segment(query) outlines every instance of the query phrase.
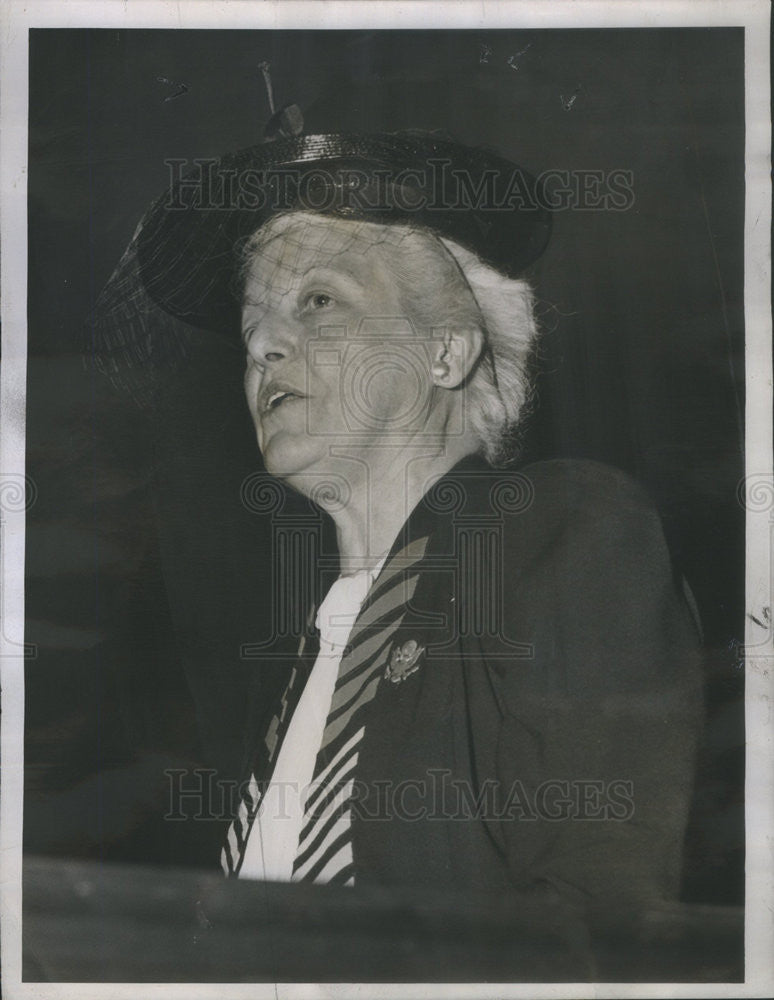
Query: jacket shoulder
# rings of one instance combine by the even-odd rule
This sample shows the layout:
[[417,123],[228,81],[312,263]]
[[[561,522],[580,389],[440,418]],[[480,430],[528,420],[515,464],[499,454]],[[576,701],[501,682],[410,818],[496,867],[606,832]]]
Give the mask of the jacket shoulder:
[[549,684],[555,681],[567,691],[583,687],[616,691],[641,682],[683,659],[684,669],[695,651],[698,635],[673,567],[659,516],[644,489],[624,473],[596,462],[548,461],[520,469],[532,492],[530,505],[518,516],[503,519],[503,559],[502,602],[505,633],[533,644]]
[[569,516],[597,515],[603,511],[621,509],[644,514],[655,513],[653,505],[644,488],[626,473],[614,467],[593,460],[553,459],[532,463],[517,470],[517,475],[523,478],[532,490],[534,503],[538,505],[550,505],[558,515],[563,511]]
[[602,549],[623,544],[668,558],[660,518],[645,489],[626,473],[605,464],[588,460],[556,459],[532,463],[512,472],[505,472],[503,482],[518,479],[521,504],[515,516],[503,518],[506,545],[517,544],[530,550],[556,543],[559,538],[585,538],[591,544]]

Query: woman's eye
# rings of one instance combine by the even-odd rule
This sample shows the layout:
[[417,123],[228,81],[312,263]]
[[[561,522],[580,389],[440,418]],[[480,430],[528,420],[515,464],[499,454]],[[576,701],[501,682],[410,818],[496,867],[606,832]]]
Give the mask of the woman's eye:
[[310,295],[307,301],[310,308],[316,310],[328,308],[334,301],[332,296],[322,292],[318,292]]

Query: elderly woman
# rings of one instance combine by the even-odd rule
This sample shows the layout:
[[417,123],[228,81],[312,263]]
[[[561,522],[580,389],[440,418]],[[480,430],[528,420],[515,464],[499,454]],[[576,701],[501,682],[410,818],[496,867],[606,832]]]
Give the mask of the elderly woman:
[[515,468],[519,426],[529,394],[527,367],[536,336],[532,291],[521,274],[545,247],[550,223],[538,184],[500,157],[413,132],[394,136],[319,136],[288,138],[229,157],[178,182],[150,213],[137,237],[136,252],[146,289],[165,311],[201,326],[241,335],[246,355],[245,394],[267,472],[323,505],[335,522],[340,571],[311,615],[278,705],[257,705],[238,808],[220,858],[226,874],[245,878],[358,885],[371,883],[556,893],[567,898],[654,900],[677,895],[699,713],[696,629],[670,563],[658,518],[637,486],[617,471],[592,463],[553,461]]

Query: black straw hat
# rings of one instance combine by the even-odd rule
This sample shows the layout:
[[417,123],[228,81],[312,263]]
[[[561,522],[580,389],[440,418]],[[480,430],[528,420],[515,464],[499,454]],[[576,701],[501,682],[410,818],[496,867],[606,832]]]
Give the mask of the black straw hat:
[[196,327],[227,332],[238,329],[240,307],[238,281],[240,250],[246,240],[272,216],[289,211],[305,211],[386,224],[419,225],[476,253],[486,263],[511,278],[521,274],[544,250],[550,234],[551,217],[540,182],[522,168],[486,150],[469,147],[425,131],[388,134],[339,134],[286,136],[215,160],[197,160],[185,173],[181,167],[170,188],[147,212],[136,237],[137,265],[146,292],[164,312]]

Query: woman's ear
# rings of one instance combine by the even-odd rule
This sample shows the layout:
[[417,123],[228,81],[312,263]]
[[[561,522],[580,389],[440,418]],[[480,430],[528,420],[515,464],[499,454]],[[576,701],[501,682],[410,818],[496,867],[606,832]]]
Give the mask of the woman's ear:
[[463,330],[447,331],[434,356],[431,372],[434,384],[444,388],[455,388],[465,380],[477,361],[483,348],[483,333],[477,326]]

